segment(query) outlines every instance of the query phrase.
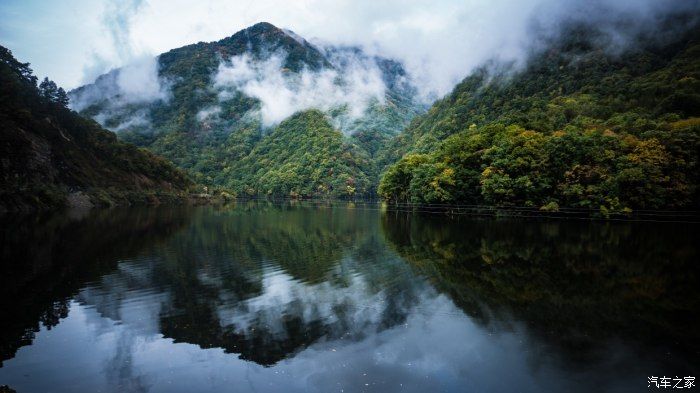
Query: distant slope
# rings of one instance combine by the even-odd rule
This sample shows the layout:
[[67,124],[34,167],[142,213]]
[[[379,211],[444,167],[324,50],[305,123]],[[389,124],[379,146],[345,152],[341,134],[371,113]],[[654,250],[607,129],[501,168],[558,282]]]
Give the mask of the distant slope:
[[545,43],[544,48],[535,52],[523,70],[512,70],[506,65],[490,64],[478,70],[459,84],[450,95],[439,101],[424,115],[419,117],[386,149],[385,163],[404,158],[387,170],[380,185],[380,193],[388,200],[422,203],[459,203],[541,207],[554,210],[560,206],[608,210],[678,208],[698,208],[698,154],[700,142],[700,35],[694,17],[681,16],[666,21],[668,29],[689,24],[688,30],[662,42],[654,33],[637,35],[622,53],[609,50],[610,37],[593,27],[579,24],[567,24],[558,37]]
[[356,147],[346,142],[341,132],[333,129],[324,115],[316,110],[299,113],[284,121],[269,134],[260,140],[248,155],[237,161],[234,167],[225,170],[246,174],[231,184],[232,188],[243,190],[249,195],[329,196],[342,197],[349,197],[369,194],[372,185],[366,174],[369,164],[369,157]]
[[[316,47],[292,32],[278,28],[268,23],[259,23],[217,42],[195,44],[171,50],[158,56],[155,65],[143,65],[144,70],[153,67],[153,73],[147,83],[157,83],[150,95],[129,84],[130,73],[140,70],[127,67],[115,70],[98,78],[95,82],[70,92],[72,106],[86,116],[92,117],[108,128],[117,131],[120,138],[165,156],[190,173],[198,182],[216,185],[241,184],[252,178],[254,174],[230,169],[247,167],[237,162],[281,122],[298,111],[317,109],[322,111],[334,128],[343,132],[345,141],[358,147],[349,153],[373,156],[416,115],[424,110],[401,64],[392,60],[367,55],[356,47]],[[363,169],[373,185],[369,189],[373,192],[377,183],[380,168],[370,165]],[[314,160],[327,160],[333,157],[319,156]],[[235,189],[240,193],[247,190]]]
[[119,142],[114,134],[103,129],[95,122],[81,117],[50,98],[43,96],[27,64],[19,63],[6,48],[0,46],[0,153],[2,170],[0,180],[0,211],[11,210],[53,208],[68,204],[102,204],[155,202],[159,199],[176,197],[191,184],[185,175],[164,159],[125,143]]

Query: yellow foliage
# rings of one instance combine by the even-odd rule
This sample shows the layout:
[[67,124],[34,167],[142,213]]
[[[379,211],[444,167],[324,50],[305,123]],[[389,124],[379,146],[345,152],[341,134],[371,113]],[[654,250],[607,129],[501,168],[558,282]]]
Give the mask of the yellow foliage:
[[655,138],[651,138],[651,139],[640,141],[632,152],[628,155],[629,161],[638,164],[644,163],[647,164],[659,165],[659,166],[668,160],[668,153],[662,144]]
[[695,126],[700,126],[700,117],[690,117],[692,118],[685,119],[670,123],[669,124],[670,128],[675,130],[679,129],[692,127]]

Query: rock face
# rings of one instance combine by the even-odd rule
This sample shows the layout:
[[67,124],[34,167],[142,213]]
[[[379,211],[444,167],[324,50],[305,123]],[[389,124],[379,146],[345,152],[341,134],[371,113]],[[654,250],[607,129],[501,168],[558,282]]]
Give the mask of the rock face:
[[174,197],[179,193],[184,193],[191,183],[184,174],[167,161],[132,145],[118,141],[113,133],[102,128],[93,121],[85,119],[56,102],[43,98],[36,86],[36,78],[32,76],[27,64],[19,63],[6,48],[0,47],[0,84],[2,91],[0,99],[0,212],[7,211],[45,209],[69,205],[73,206],[88,207],[99,204],[147,203],[152,195],[168,194]]
[[69,194],[66,201],[68,207],[72,209],[89,209],[95,206],[91,201],[89,196],[81,191],[77,191]]

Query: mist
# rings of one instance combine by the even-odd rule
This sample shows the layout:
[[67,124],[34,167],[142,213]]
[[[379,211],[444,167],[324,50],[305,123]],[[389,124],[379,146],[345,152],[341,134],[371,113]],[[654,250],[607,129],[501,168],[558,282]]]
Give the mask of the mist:
[[283,68],[287,55],[283,53],[277,53],[262,61],[255,61],[245,54],[221,63],[214,78],[214,88],[218,90],[220,100],[224,101],[231,96],[231,89],[237,90],[260,101],[260,114],[262,125],[266,127],[275,125],[296,112],[313,108],[328,111],[332,109],[345,109],[349,119],[356,119],[363,115],[371,103],[384,104],[386,87],[380,70],[374,62],[369,59],[353,58],[346,57],[342,69],[324,69],[316,71],[304,69],[297,74]]
[[[40,38],[46,49],[23,57],[64,87],[73,88],[92,81],[107,70],[121,67],[144,55],[155,56],[170,49],[201,41],[216,41],[260,21],[268,21],[279,27],[292,29],[307,40],[336,45],[357,45],[372,53],[395,58],[404,63],[424,96],[438,97],[449,92],[456,83],[485,61],[496,58],[521,63],[527,59],[528,48],[544,34],[553,34],[562,22],[576,18],[598,24],[609,32],[617,44],[624,47],[630,35],[640,30],[655,31],[661,36],[668,33],[668,27],[660,29],[657,21],[670,13],[679,11],[700,12],[700,3],[692,1],[622,0],[524,0],[515,2],[504,0],[467,0],[463,1],[435,0],[384,1],[310,0],[292,3],[267,0],[244,3],[219,0],[205,0],[194,4],[180,0],[133,0],[125,2],[110,0],[99,7],[82,7],[89,13],[62,17],[60,30],[51,27],[52,20],[43,21],[47,26],[45,35],[36,38],[37,31],[18,31],[6,40],[21,48],[25,39],[35,41]],[[51,13],[64,5],[58,3],[40,8],[42,13]],[[613,27],[611,22],[626,17],[625,27]],[[83,70],[83,76],[78,78],[73,70],[76,64]],[[84,20],[92,18],[104,23],[85,25]],[[33,20],[38,16],[27,11],[26,20]],[[81,40],[65,40],[64,36],[80,36]],[[70,62],[70,68],[60,62]]]
[[[72,109],[82,110],[90,103],[102,99],[108,100],[104,119],[130,104],[169,100],[170,83],[158,77],[157,53],[200,40],[211,41],[220,39],[264,19],[286,30],[295,39],[309,42],[318,48],[355,46],[362,49],[369,57],[353,58],[334,70],[287,72],[282,66],[286,53],[277,53],[264,61],[255,61],[245,55],[223,60],[214,74],[211,88],[217,91],[222,103],[236,90],[260,101],[259,119],[264,127],[273,126],[295,112],[315,108],[325,111],[344,107],[347,122],[359,118],[372,103],[384,103],[386,88],[380,71],[370,59],[374,56],[396,59],[403,65],[420,101],[426,105],[450,92],[457,83],[483,64],[509,64],[509,69],[516,71],[527,63],[528,56],[556,37],[564,24],[579,22],[594,26],[604,35],[606,49],[614,53],[629,49],[643,33],[647,38],[661,41],[678,33],[685,25],[668,26],[660,23],[671,14],[682,12],[696,19],[700,11],[700,2],[661,2],[650,0],[606,0],[584,1],[525,0],[514,3],[506,0],[453,2],[447,1],[428,2],[423,1],[401,2],[391,0],[380,4],[365,2],[328,2],[312,0],[307,7],[284,5],[272,6],[270,1],[251,4],[247,12],[241,14],[238,6],[211,0],[206,10],[195,6],[184,7],[155,0],[134,0],[126,3],[108,2],[103,17],[108,34],[102,37],[106,42],[101,51],[94,52],[85,69],[86,78],[106,64],[123,65],[118,71],[113,71],[96,84],[97,89],[87,89],[71,96]],[[217,120],[221,107],[200,108],[197,118],[199,122]],[[169,14],[169,18],[155,20],[156,12]],[[131,124],[147,124],[146,115]],[[207,20],[207,24],[195,24],[199,20]]]
[[117,70],[113,70],[97,79],[94,83],[69,92],[71,108],[78,111],[85,109],[89,105],[105,101],[110,107],[115,108],[135,103],[144,103],[159,100],[167,100],[169,96],[169,84],[159,77],[157,59],[150,57],[142,57]]
[[166,100],[169,95],[169,88],[164,80],[161,80],[158,75],[158,63],[156,58],[144,56],[132,62],[118,71],[117,83],[118,93],[123,103],[137,103],[150,102],[158,100]]
[[102,125],[116,131],[131,127],[147,127],[150,123],[147,112],[143,109],[136,112],[129,112],[125,120],[116,125],[109,125],[110,118],[118,117],[133,104],[149,104],[155,102],[167,102],[170,98],[170,83],[159,76],[157,58],[146,56],[141,56],[120,69],[112,71],[96,80],[95,83],[69,92],[70,102],[70,108],[77,111],[81,111],[92,105],[100,105],[100,112],[92,117]]

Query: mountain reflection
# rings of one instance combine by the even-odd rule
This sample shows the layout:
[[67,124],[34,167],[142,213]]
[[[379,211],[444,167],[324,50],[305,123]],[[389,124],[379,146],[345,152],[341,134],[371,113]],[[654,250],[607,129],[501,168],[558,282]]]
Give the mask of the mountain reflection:
[[379,247],[377,222],[371,213],[339,209],[321,208],[311,215],[305,208],[256,205],[253,212],[245,207],[195,216],[187,230],[174,237],[169,250],[153,275],[168,285],[169,301],[166,311],[160,313],[161,334],[178,342],[194,343],[204,348],[218,347],[263,365],[272,365],[322,338],[326,340],[359,338],[370,332],[396,325],[404,321],[417,291],[426,290],[410,273],[408,268],[384,248]]
[[[611,342],[626,346],[624,359],[632,359],[640,353],[651,358],[673,352],[674,356],[661,367],[694,375],[693,359],[700,348],[695,326],[699,299],[697,288],[697,234],[688,228],[671,224],[665,226],[627,223],[536,222],[427,217],[342,205],[251,202],[216,208],[97,211],[83,216],[22,219],[2,226],[2,361],[13,358],[19,347],[31,345],[37,332],[55,327],[73,311],[111,351],[102,371],[111,386],[128,391],[147,391],[154,382],[147,369],[136,366],[137,351],[145,346],[185,343],[216,350],[266,367],[293,366],[287,361],[300,357],[304,369],[323,365],[320,349],[363,348],[373,354],[386,384],[393,378],[411,382],[416,389],[429,389],[432,385],[409,369],[418,365],[398,360],[422,352],[421,370],[453,370],[446,390],[455,389],[471,373],[481,373],[477,360],[489,355],[502,362],[516,362],[497,348],[515,348],[510,339],[527,346],[532,366],[537,369],[550,354],[559,368],[583,369],[586,364],[603,364],[610,355]],[[352,375],[336,371],[311,377],[324,390],[333,383],[357,384]],[[369,360],[346,350],[341,367],[363,367]],[[439,359],[426,351],[436,345],[442,347]],[[560,388],[571,391],[567,376],[560,377]],[[482,389],[503,383],[494,375]],[[600,384],[609,374],[588,377]]]
[[[79,257],[54,251],[49,251],[51,264],[59,264],[72,271],[83,269],[83,261],[97,261],[91,268],[96,274],[82,273],[69,279],[73,285],[48,314],[64,312],[43,324],[50,327],[66,314],[68,297],[82,285],[75,298],[81,304],[93,307],[103,317],[129,325],[132,330],[146,334],[159,333],[175,341],[196,344],[203,348],[218,348],[263,365],[272,365],[321,339],[355,340],[404,322],[419,293],[433,290],[413,275],[409,267],[383,246],[374,212],[318,207],[313,215],[300,206],[281,206],[256,203],[213,211],[180,212],[173,221],[173,212],[163,218],[158,211],[127,225],[114,216],[84,218],[87,226],[71,221],[78,230],[45,229],[59,238],[49,242],[39,239],[31,244],[64,244],[67,237],[82,239],[85,243],[75,244],[65,250],[84,250]],[[94,242],[93,236],[101,239],[104,233],[110,234],[109,246]],[[167,238],[155,241],[159,234],[167,234]],[[37,330],[35,324],[25,331]]]

